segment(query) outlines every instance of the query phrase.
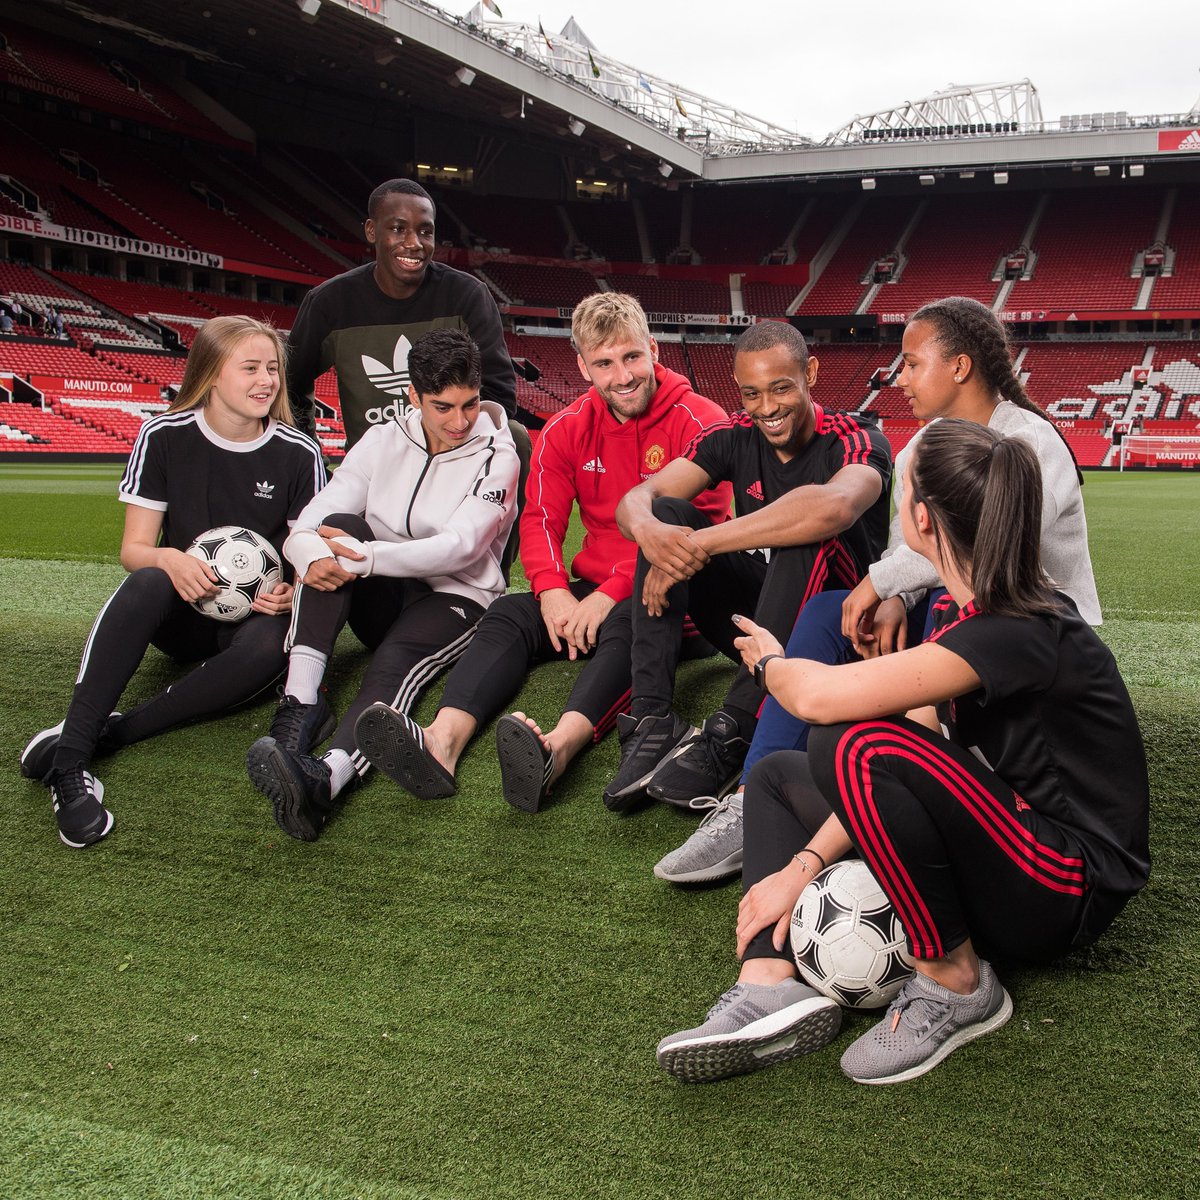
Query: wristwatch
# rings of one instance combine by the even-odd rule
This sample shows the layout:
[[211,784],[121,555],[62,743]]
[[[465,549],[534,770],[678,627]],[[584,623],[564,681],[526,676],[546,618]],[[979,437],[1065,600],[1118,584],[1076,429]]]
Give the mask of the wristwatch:
[[759,659],[754,665],[752,671],[752,676],[755,683],[759,688],[765,691],[766,687],[764,676],[766,664],[775,659],[781,659],[786,656],[776,653],[770,653]]

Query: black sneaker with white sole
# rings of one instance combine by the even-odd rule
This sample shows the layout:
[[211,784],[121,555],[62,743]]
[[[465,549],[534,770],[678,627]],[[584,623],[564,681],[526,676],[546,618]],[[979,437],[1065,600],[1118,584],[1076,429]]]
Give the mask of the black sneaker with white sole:
[[[54,726],[44,729],[35,735],[25,747],[20,756],[20,771],[25,778],[46,782],[53,768],[53,758],[59,744],[65,723],[65,719]],[[97,755],[117,749],[116,743],[108,736],[113,723],[120,720],[122,713],[112,712],[107,720],[96,747]]]
[[113,814],[103,804],[104,784],[82,766],[51,772],[46,782],[49,788],[60,837],[64,844],[72,848],[83,848],[104,838],[111,830],[114,820]]
[[737,720],[728,713],[719,710],[707,719],[700,735],[673,755],[656,770],[646,789],[650,798],[681,807],[689,807],[694,798],[704,796],[722,796],[738,781],[751,743],[741,735]]
[[661,763],[679,746],[697,733],[696,728],[672,712],[664,716],[647,716],[637,719],[625,714],[617,715],[617,727],[621,750],[621,757],[617,772],[603,793],[604,804],[612,811],[624,811],[646,797],[646,786]]
[[247,753],[247,769],[253,785],[272,802],[275,822],[288,835],[298,840],[313,841],[318,837],[332,810],[330,769],[325,762],[305,754],[294,754],[270,736],[256,740]]

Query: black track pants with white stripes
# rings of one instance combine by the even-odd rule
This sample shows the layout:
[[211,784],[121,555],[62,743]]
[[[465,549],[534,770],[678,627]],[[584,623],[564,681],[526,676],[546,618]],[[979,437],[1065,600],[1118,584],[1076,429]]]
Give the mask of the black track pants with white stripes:
[[[360,578],[330,593],[301,586],[297,588],[288,646],[308,646],[330,657],[338,635],[346,623],[372,655],[356,695],[338,725],[330,747],[346,751],[361,775],[369,765],[356,749],[353,729],[359,715],[371,704],[382,701],[408,714],[427,685],[462,656],[485,609],[473,600],[453,593],[435,592],[423,580],[378,576]],[[363,517],[334,513],[323,522],[365,542],[375,537]]]
[[108,718],[151,644],[179,663],[200,663],[188,674],[111,725],[108,739],[119,745],[130,744],[186,722],[222,714],[261,695],[275,684],[287,664],[284,646],[288,617],[256,614],[235,625],[203,617],[179,596],[165,571],[152,566],[135,571],[124,580],[97,617],[86,644],[73,695],[53,763],[57,769],[90,762]]
[[807,750],[813,779],[894,905],[907,934],[910,952],[919,959],[941,958],[970,937],[981,953],[1038,962],[1069,949],[1092,897],[1081,847],[1072,832],[1035,811],[975,756],[936,733],[905,718],[866,720],[812,729]]

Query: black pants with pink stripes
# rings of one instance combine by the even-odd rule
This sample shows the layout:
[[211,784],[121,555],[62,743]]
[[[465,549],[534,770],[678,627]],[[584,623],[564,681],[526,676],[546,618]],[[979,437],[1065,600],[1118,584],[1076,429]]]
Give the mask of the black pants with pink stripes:
[[[918,959],[940,959],[969,938],[983,954],[1035,962],[1064,952],[1072,946],[1091,898],[1081,849],[1072,832],[1036,813],[980,760],[938,734],[902,717],[812,728],[807,752],[780,752],[763,759],[750,774],[745,797],[745,888],[784,866],[831,813],[837,815],[855,847],[887,893],[905,929],[910,952]],[[746,957],[785,957],[772,949],[769,929],[752,942]]]

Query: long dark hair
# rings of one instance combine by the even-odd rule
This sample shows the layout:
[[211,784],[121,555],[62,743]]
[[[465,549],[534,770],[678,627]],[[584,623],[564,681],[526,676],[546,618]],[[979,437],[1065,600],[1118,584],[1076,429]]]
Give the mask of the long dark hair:
[[970,580],[978,608],[985,613],[1022,617],[1057,611],[1062,608],[1041,566],[1042,475],[1035,455],[1026,443],[970,421],[948,418],[930,424],[916,443],[911,465],[911,504],[925,503],[940,553]]
[[1056,430],[1071,456],[1081,486],[1083,477],[1071,447],[1043,409],[1030,400],[1013,365],[1012,345],[1006,328],[991,309],[975,299],[959,296],[951,296],[924,305],[912,315],[909,322],[926,321],[935,327],[937,340],[946,359],[962,354],[969,357],[992,393],[1044,419]]

